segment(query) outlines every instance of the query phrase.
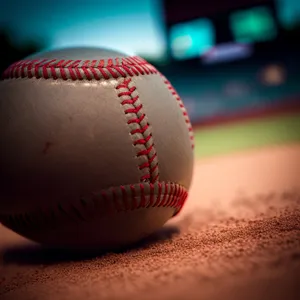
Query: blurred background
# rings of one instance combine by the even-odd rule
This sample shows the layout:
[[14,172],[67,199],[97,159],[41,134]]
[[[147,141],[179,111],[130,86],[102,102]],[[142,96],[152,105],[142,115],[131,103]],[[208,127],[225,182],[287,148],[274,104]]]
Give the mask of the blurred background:
[[207,1],[183,0],[30,0],[0,0],[0,8],[1,72],[13,62],[37,51],[72,46],[92,46],[105,47],[144,57],[168,77],[180,94],[188,110],[196,132],[196,151],[200,156],[226,152],[267,144],[300,140],[300,42],[300,0],[211,0]]

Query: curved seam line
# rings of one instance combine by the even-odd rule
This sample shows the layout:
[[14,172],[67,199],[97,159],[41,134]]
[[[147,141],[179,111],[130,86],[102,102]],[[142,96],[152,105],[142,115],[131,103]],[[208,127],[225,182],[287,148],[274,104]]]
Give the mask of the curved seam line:
[[[150,183],[113,187],[98,193],[93,193],[88,201],[85,197],[85,205],[82,204],[81,198],[75,203],[63,204],[60,202],[55,205],[57,206],[49,207],[46,211],[41,209],[37,211],[14,214],[4,214],[0,215],[0,220],[2,220],[3,224],[14,224],[18,226],[23,226],[25,223],[30,224],[36,223],[32,220],[42,219],[48,215],[49,218],[54,219],[55,217],[54,211],[58,212],[71,220],[85,222],[89,220],[84,215],[88,210],[88,205],[98,203],[102,200],[105,206],[101,214],[117,213],[131,211],[141,208],[158,207],[167,207],[175,209],[174,216],[180,212],[188,196],[187,189],[178,184],[169,182],[158,182],[154,184]],[[118,204],[115,201],[109,201],[109,197],[113,200],[118,192],[121,200]],[[128,199],[131,200],[131,207],[128,207]],[[141,199],[140,203],[137,203],[137,198]],[[149,200],[146,202],[146,196],[149,196]],[[79,212],[78,206],[83,209]],[[140,191],[140,196],[135,194]],[[145,187],[148,186],[147,193]],[[69,209],[67,209],[66,205],[69,205]],[[155,201],[152,199],[157,197]],[[76,211],[74,213],[74,207]]]
[[31,78],[58,79],[60,78],[64,80],[96,80],[134,76],[154,74],[158,73],[156,68],[140,57],[134,55],[134,57],[94,60],[70,60],[48,59],[21,60],[13,64],[6,69],[2,75],[2,79],[23,78]]
[[136,158],[139,160],[144,157],[144,161],[139,163],[138,167],[139,171],[143,173],[139,180],[142,182],[149,182],[154,183],[159,180],[159,169],[157,153],[153,139],[151,127],[143,108],[143,105],[137,92],[137,87],[133,83],[131,78],[127,78],[123,80],[116,86],[117,94],[120,99],[120,103],[127,119],[127,125],[130,130],[130,134],[136,154]]
[[179,107],[182,113],[188,132],[191,145],[191,146],[193,150],[195,146],[194,139],[194,135],[192,125],[188,115],[187,111],[181,98],[175,89],[170,82],[163,74],[159,73],[164,83],[167,87],[171,94],[178,104]]

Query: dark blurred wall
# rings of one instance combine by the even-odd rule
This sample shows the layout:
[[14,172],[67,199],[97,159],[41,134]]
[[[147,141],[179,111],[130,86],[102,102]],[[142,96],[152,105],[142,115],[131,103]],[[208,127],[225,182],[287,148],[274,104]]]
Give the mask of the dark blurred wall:
[[230,11],[241,8],[245,7],[271,3],[278,2],[275,0],[214,0],[204,1],[200,3],[194,0],[163,0],[165,8],[165,10],[169,12],[167,16],[167,23],[175,23],[180,22],[191,19],[201,17],[205,17],[222,13],[228,14]]
[[11,40],[10,35],[8,30],[1,29],[0,34],[1,56],[0,61],[0,73],[2,74],[5,69],[11,64],[14,62],[24,58],[25,57],[40,50],[43,47],[37,43],[33,42],[28,42],[22,45],[23,46],[18,46]]

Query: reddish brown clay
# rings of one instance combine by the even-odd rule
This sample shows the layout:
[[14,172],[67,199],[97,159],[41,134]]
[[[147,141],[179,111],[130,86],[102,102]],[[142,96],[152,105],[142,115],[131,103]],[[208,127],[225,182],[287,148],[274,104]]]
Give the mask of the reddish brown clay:
[[300,145],[291,145],[258,150],[245,153],[197,162],[191,195],[184,210],[161,230],[144,242],[129,249],[117,253],[80,255],[43,249],[0,226],[0,300],[41,300],[55,300],[144,299],[180,300],[187,299],[233,300],[238,299],[299,299],[300,289]]

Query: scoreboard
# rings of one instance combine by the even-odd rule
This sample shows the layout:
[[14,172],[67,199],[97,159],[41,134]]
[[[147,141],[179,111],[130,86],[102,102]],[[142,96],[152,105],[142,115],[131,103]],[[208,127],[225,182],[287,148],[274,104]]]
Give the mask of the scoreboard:
[[262,43],[274,40],[278,35],[280,28],[277,15],[275,2],[272,0],[211,0],[203,2],[199,2],[192,0],[164,0],[164,13],[167,31],[168,51],[170,58],[178,61],[182,61],[203,58],[203,62],[212,61],[215,55],[218,62],[223,55],[225,59],[229,57],[236,58],[251,54],[252,45],[258,43]]
[[163,0],[165,24],[167,39],[167,50],[168,62],[163,71],[170,79],[184,100],[193,123],[210,123],[251,114],[257,114],[261,111],[284,109],[300,105],[300,89],[299,85],[300,73],[300,62],[298,58],[299,51],[294,47],[298,43],[295,38],[292,43],[286,40],[285,30],[279,21],[276,0],[210,0],[206,1],[186,0]]

